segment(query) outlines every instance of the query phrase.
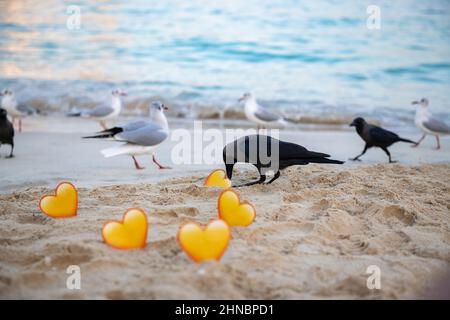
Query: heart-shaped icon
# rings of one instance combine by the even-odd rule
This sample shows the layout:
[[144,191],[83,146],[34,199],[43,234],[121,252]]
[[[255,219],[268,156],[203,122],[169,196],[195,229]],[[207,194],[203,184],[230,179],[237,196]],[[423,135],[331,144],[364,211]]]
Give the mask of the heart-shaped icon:
[[77,191],[74,185],[68,182],[62,182],[56,187],[54,195],[47,195],[42,197],[39,203],[39,207],[42,212],[47,215],[54,218],[63,218],[76,216],[77,212],[78,204],[78,198]]
[[226,174],[224,170],[218,169],[209,174],[205,181],[204,185],[206,186],[213,187],[221,187],[226,189],[231,187],[231,182],[226,176]]
[[256,216],[256,211],[254,207],[249,203],[247,201],[241,202],[239,196],[235,191],[231,190],[224,190],[220,195],[218,201],[218,210],[220,219],[221,219],[228,223],[229,226],[248,226],[253,223]]
[[214,220],[204,227],[194,222],[190,222],[183,225],[178,232],[178,240],[181,247],[190,258],[196,262],[199,262],[211,260],[220,260],[228,245],[231,233],[230,229],[226,222],[219,220]]
[[135,249],[144,248],[146,244],[148,226],[146,213],[142,210],[133,208],[126,211],[123,217],[122,221],[111,221],[106,223],[102,229],[102,237],[107,244],[118,249]]

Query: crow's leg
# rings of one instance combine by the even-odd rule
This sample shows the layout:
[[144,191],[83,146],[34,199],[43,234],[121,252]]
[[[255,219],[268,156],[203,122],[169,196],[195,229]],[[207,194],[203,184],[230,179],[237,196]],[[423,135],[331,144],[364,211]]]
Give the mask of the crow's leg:
[[261,174],[260,177],[260,179],[256,181],[251,182],[237,186],[233,186],[236,188],[244,187],[254,185],[263,183],[266,179],[266,176]]
[[395,163],[398,161],[394,161],[391,159],[391,155],[390,153],[386,147],[382,147],[381,149],[388,155],[389,159],[389,163]]
[[14,157],[13,153],[14,147],[14,143],[11,144],[11,148],[10,155],[6,158],[13,158]]
[[267,182],[267,184],[271,184],[272,183],[280,177],[280,171],[277,171],[270,181]]
[[140,166],[135,157],[136,156],[131,156],[134,162],[135,168],[138,170],[146,169],[145,168]]
[[436,149],[439,150],[441,148],[440,144],[440,140],[438,135],[436,135],[437,147]]
[[369,147],[367,144],[366,144],[364,148],[364,149],[361,154],[360,154],[354,158],[350,158],[349,160],[354,161],[362,161],[358,159],[360,158],[360,157],[365,154]]
[[425,139],[426,135],[425,132],[423,135],[416,144],[412,145],[411,148],[415,148],[418,147],[421,142]]
[[172,169],[172,168],[168,166],[164,166],[159,163],[156,159],[156,157],[154,153],[153,152],[152,158],[153,162],[157,165],[160,170],[165,169]]

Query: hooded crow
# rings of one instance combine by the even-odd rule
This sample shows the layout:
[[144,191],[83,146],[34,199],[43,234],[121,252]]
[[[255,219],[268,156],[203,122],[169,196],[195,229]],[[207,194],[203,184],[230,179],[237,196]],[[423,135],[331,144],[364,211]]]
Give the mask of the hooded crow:
[[382,128],[368,123],[363,119],[363,118],[359,117],[354,119],[350,126],[354,126],[358,135],[366,142],[364,149],[361,154],[349,160],[356,161],[360,161],[359,158],[364,155],[367,150],[372,147],[379,147],[388,155],[389,159],[389,163],[394,163],[397,161],[392,161],[390,153],[387,148],[393,144],[397,142],[405,142],[413,144],[417,144],[416,142],[406,139],[400,137],[396,134],[390,131],[386,130]]
[[280,171],[288,167],[295,165],[305,165],[311,163],[342,164],[342,161],[327,159],[331,155],[310,151],[302,146],[263,135],[248,135],[240,138],[226,145],[223,150],[223,159],[225,163],[227,176],[231,181],[234,165],[239,162],[249,163],[254,165],[260,173],[260,179],[256,181],[241,185],[240,187],[263,183],[266,179],[266,174],[270,171],[275,173],[271,180],[266,183],[270,184],[280,177]]

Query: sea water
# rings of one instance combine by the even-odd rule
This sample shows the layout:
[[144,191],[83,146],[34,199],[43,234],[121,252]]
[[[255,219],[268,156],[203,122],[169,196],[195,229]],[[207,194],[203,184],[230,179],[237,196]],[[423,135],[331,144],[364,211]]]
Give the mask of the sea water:
[[[302,114],[366,115],[374,118],[412,120],[414,111],[410,101],[425,97],[429,98],[434,111],[448,120],[450,101],[450,1],[446,0],[308,1],[229,0],[225,1],[147,1],[143,0],[113,1],[78,0],[73,2],[53,0],[0,0],[0,89],[14,89],[22,100],[42,99],[67,109],[73,99],[81,97],[95,101],[105,99],[112,88],[121,87],[133,98],[160,96],[181,104],[195,103],[222,106],[236,105],[237,100],[245,91],[252,91],[267,107],[287,109]],[[376,26],[370,24],[373,4],[380,10]],[[67,23],[79,12],[78,24]]]

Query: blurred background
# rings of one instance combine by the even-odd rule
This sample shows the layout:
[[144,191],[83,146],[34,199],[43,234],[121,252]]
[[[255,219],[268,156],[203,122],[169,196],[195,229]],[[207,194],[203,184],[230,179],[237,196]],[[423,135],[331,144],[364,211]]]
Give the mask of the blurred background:
[[[265,104],[288,113],[333,117],[364,115],[381,120],[410,122],[415,113],[409,102],[427,96],[434,111],[448,118],[450,91],[450,0],[350,1],[268,1],[264,0],[192,1],[108,1],[92,0],[62,1],[0,0],[0,89],[13,88],[21,99],[36,107],[53,111],[64,111],[75,106],[85,107],[107,98],[111,89],[119,87],[128,91],[127,106],[129,111],[142,106],[139,102],[158,96],[180,107],[180,116],[193,117],[190,113],[204,106],[222,107],[237,105],[237,99],[246,91],[251,91]],[[366,25],[369,14],[365,11],[373,3],[381,8],[381,29],[369,30]],[[79,29],[68,29],[67,22],[70,16],[67,10],[70,5],[80,6],[81,24]]]

